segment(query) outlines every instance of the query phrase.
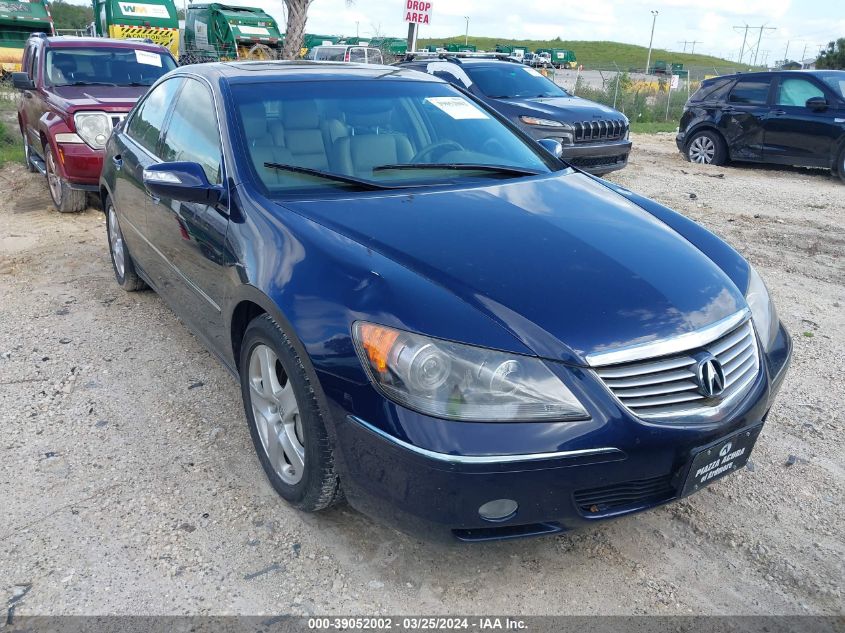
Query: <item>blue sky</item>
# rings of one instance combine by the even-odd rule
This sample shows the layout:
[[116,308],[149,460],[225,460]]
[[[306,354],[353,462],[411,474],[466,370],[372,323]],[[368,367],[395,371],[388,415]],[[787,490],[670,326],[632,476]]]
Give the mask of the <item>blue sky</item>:
[[[578,40],[614,40],[647,46],[652,22],[651,10],[658,11],[654,40],[656,47],[682,51],[685,41],[698,40],[694,50],[737,60],[744,35],[732,27],[745,25],[777,27],[763,32],[758,62],[768,50],[768,61],[782,59],[789,43],[789,58],[799,58],[806,47],[807,55],[816,54],[819,46],[838,37],[845,37],[845,0],[534,0],[527,2],[515,0],[431,0],[433,4],[432,25],[421,29],[422,38],[463,34],[466,24],[464,16],[468,16],[470,34],[523,39],[543,39],[555,37]],[[363,37],[375,33],[405,36],[408,29],[402,19],[403,0],[314,0],[309,13],[308,32],[355,36],[356,26]],[[260,6],[282,21],[284,17],[283,1],[227,0],[230,4]],[[759,31],[754,31],[751,39],[754,45]]]

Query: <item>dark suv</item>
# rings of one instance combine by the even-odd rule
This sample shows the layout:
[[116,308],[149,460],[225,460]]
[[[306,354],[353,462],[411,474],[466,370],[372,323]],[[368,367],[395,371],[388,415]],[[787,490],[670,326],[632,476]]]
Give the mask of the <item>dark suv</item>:
[[434,75],[449,82],[479,98],[536,140],[553,139],[561,143],[563,150],[562,158],[572,165],[594,174],[599,175],[625,168],[631,147],[628,118],[615,109],[572,95],[531,67],[504,58],[443,56],[422,56],[412,53],[400,65]]
[[685,105],[676,140],[678,147],[691,162],[719,165],[731,160],[829,168],[845,179],[845,71],[778,71],[725,76],[705,80]]
[[155,44],[136,41],[77,37],[51,37],[39,32],[28,38],[22,60],[22,72],[13,73],[13,85],[23,93],[18,106],[18,120],[23,139],[27,168],[46,175],[53,202],[60,212],[76,212],[86,208],[86,191],[97,192],[105,143],[113,128],[158,78],[176,67],[176,62],[166,48]]

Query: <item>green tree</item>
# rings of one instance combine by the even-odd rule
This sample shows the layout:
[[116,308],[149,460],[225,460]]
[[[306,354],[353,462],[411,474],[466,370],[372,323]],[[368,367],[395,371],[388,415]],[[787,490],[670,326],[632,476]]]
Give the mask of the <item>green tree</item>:
[[56,29],[85,29],[94,19],[92,6],[81,6],[70,4],[61,0],[56,0],[50,3],[50,11],[53,18],[54,25]]
[[839,38],[835,42],[831,41],[828,45],[828,48],[821,53],[816,62],[816,67],[820,69],[845,69],[845,38]]

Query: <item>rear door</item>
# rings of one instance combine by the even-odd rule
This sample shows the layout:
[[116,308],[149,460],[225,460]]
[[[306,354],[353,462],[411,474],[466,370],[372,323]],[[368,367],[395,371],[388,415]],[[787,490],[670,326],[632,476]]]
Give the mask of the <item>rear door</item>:
[[781,75],[776,81],[772,109],[765,122],[765,139],[764,159],[768,162],[809,166],[830,167],[833,144],[841,132],[841,124],[835,122],[835,115],[832,108],[816,112],[806,106],[806,100],[815,97],[823,97],[832,106],[837,102],[824,86],[810,77]]
[[730,157],[739,160],[763,160],[764,122],[770,111],[771,76],[749,76],[738,80],[734,85],[721,112],[718,127],[727,141]]
[[147,218],[147,201],[149,196],[143,183],[143,168],[159,161],[157,154],[164,122],[176,95],[185,79],[177,77],[165,81],[154,87],[136,107],[114,138],[115,148],[112,158],[115,177],[112,186],[113,199],[125,239],[130,252],[151,279],[154,285],[158,286],[156,271],[160,268],[161,264],[150,240]]
[[23,91],[22,107],[26,133],[31,147],[40,154],[42,151],[38,123],[41,117],[43,104],[39,91],[42,87],[39,83],[39,69],[42,53],[42,49],[36,43],[29,44],[28,56],[22,70],[26,72],[35,85],[36,89]]
[[[224,301],[228,267],[234,261],[226,242],[228,223],[228,197],[224,196],[219,204],[211,205],[152,197],[148,203],[150,237],[171,267],[166,297],[173,309],[216,349],[223,352],[228,340],[223,331],[222,305]],[[224,183],[222,147],[217,114],[211,89],[199,79],[187,78],[167,123],[160,149],[161,162],[194,162],[201,165],[210,183],[220,185]]]

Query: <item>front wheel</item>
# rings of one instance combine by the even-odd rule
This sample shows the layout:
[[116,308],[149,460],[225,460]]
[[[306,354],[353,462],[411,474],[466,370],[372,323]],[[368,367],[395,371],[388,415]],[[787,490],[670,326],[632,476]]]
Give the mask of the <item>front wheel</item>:
[[22,129],[22,135],[24,151],[24,159],[27,170],[31,173],[37,172],[36,169],[32,162],[31,157],[32,156],[31,149],[26,131]]
[[288,338],[268,314],[254,318],[244,334],[239,365],[242,395],[251,436],[262,467],[276,492],[298,509],[311,512],[327,508],[341,498],[339,479],[334,467],[334,460],[325,425],[314,392],[299,355]]
[[702,164],[715,165],[723,165],[726,161],[727,153],[724,141],[718,133],[708,130],[704,130],[696,133],[691,137],[687,145],[686,157],[690,162]]
[[72,189],[68,183],[60,176],[56,165],[53,151],[49,144],[45,148],[46,175],[51,196],[54,204],[58,211],[62,213],[73,213],[83,211],[87,206],[87,196],[85,191]]
[[126,247],[115,209],[110,197],[107,197],[105,201],[107,220],[107,234],[112,264],[117,283],[127,292],[134,292],[145,288],[146,284],[137,274],[133,261]]

